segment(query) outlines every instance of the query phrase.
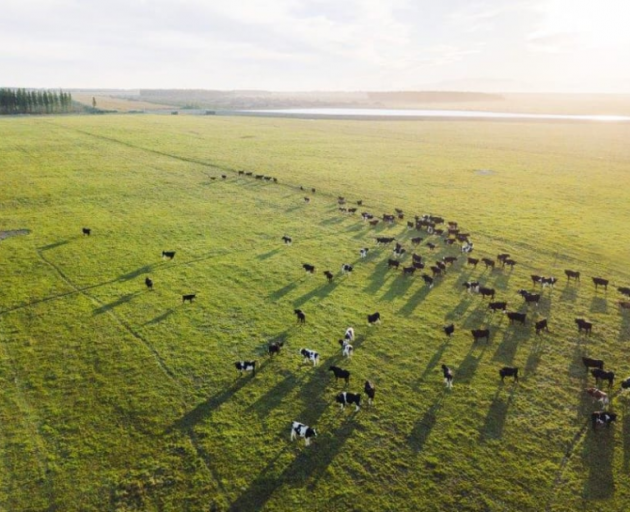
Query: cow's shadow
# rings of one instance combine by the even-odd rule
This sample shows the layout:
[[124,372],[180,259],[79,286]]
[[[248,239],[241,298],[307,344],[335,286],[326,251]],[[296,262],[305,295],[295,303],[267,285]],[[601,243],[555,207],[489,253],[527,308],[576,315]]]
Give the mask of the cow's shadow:
[[103,305],[93,310],[93,315],[99,315],[108,312],[117,307],[130,301],[142,292],[138,291],[136,292],[126,294],[111,302]]
[[[70,241],[68,240],[62,240],[40,247],[36,248],[40,251],[46,251],[54,249],[70,243]],[[79,237],[78,236],[73,239],[78,239]]]
[[285,372],[284,377],[269,390],[248,407],[248,412],[254,412],[260,418],[267,416],[272,411],[281,404],[284,398],[289,395],[298,383],[298,379],[290,372]]
[[519,337],[512,329],[509,329],[504,332],[502,341],[498,346],[492,358],[493,361],[497,361],[506,364],[511,364],[515,356],[518,349]]
[[126,274],[120,275],[117,279],[124,282],[135,278],[143,274],[146,274],[150,272],[154,269],[154,265],[145,265],[137,269]]
[[274,301],[279,299],[283,297],[293,291],[298,285],[301,281],[294,281],[281,288],[269,294],[269,298]]
[[[473,378],[479,364],[482,359],[486,349],[486,343],[484,342],[474,342],[466,356],[460,364],[457,370],[457,381],[469,385]],[[475,350],[480,350],[480,353],[476,354]],[[483,343],[483,346],[478,346],[482,343]]]
[[578,295],[578,288],[574,285],[570,285],[567,283],[561,293],[560,298],[560,302],[576,302]]
[[177,310],[173,308],[170,308],[170,309],[148,321],[143,324],[142,323],[142,327],[150,325],[154,325],[161,322],[167,318]]
[[591,302],[589,310],[592,313],[607,313],[608,309],[608,303],[606,299],[602,297],[594,296]]
[[388,272],[387,260],[382,262],[378,264],[370,277],[370,283],[364,288],[364,292],[370,294],[374,294],[380,290],[384,286],[387,281],[392,279],[393,275],[395,280],[396,274]]
[[340,281],[337,275],[334,280],[331,282],[326,281],[325,283],[310,291],[298,298],[293,301],[293,306],[298,308],[313,298],[318,297],[320,300],[323,299],[333,292],[340,282]]
[[281,248],[276,248],[272,250],[262,254],[257,255],[256,258],[257,259],[262,261],[272,257],[281,252]]
[[409,435],[407,441],[413,451],[417,453],[422,451],[437,421],[437,416],[442,405],[446,392],[444,389],[437,400],[427,409],[422,417],[416,422]]
[[501,387],[498,388],[496,393],[490,406],[483,425],[479,431],[479,439],[481,443],[491,440],[497,440],[502,438],[504,426],[507,416],[508,410],[512,402],[516,387],[511,386],[507,400],[501,396]]
[[382,295],[381,300],[384,300],[390,302],[405,295],[405,294],[413,284],[414,280],[414,276],[404,276],[400,274],[391,282],[388,290]]
[[582,454],[582,460],[585,467],[588,468],[588,477],[584,483],[583,494],[583,498],[591,500],[605,500],[610,498],[614,495],[615,487],[613,469],[614,443],[614,432],[615,430],[613,426],[599,428],[594,432],[592,428],[588,428]]
[[431,290],[427,285],[421,284],[421,287],[409,298],[407,302],[397,313],[407,316],[411,315],[414,311],[426,298]]
[[626,310],[621,310],[621,321],[619,329],[619,333],[618,340],[621,341],[625,341],[630,340],[630,311]]

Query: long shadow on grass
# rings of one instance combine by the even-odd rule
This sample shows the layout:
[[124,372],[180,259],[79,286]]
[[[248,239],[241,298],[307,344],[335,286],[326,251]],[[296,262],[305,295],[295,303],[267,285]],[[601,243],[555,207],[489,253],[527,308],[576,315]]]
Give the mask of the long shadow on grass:
[[407,302],[397,313],[407,316],[411,315],[414,311],[426,298],[431,290],[428,286],[422,284],[420,288],[409,298]]
[[[460,364],[456,372],[457,377],[457,381],[466,384],[470,384],[481,360],[490,341],[486,342],[485,341],[473,342],[468,353],[464,359]],[[490,338],[492,339],[492,332],[491,330]],[[481,352],[475,352],[479,350]]]
[[627,403],[625,411],[624,409],[622,428],[623,447],[624,451],[623,458],[623,469],[626,473],[630,468],[630,414],[628,414]]
[[614,428],[607,428],[603,427],[594,432],[591,428],[588,429],[582,454],[582,460],[589,473],[583,489],[583,498],[591,500],[603,500],[611,498],[614,494],[615,486],[613,471],[614,439]]
[[424,381],[431,373],[435,372],[435,368],[442,358],[442,356],[447,347],[449,346],[450,339],[449,337],[438,349],[434,354],[428,363],[420,377],[417,380],[414,387],[415,390],[418,391],[420,383]]
[[62,241],[55,242],[38,248],[39,251],[44,251],[51,250],[67,244],[71,241],[67,240],[60,240]]
[[248,411],[255,412],[260,419],[266,416],[273,410],[280,405],[282,401],[294,388],[299,382],[297,378],[292,374],[287,372],[282,380],[248,407]]
[[543,352],[544,340],[543,336],[540,335],[535,338],[533,346],[528,356],[525,366],[525,374],[527,375],[534,374],[542,358]]
[[576,285],[572,285],[567,283],[563,289],[560,298],[560,302],[576,302],[578,295],[578,288]]
[[290,464],[283,469],[278,467],[278,460],[283,452],[263,469],[256,478],[243,493],[232,503],[230,510],[234,512],[245,512],[262,510],[275,492],[282,486],[297,488],[303,488],[306,492],[313,491],[318,482],[337,455],[341,452],[344,445],[353,434],[357,427],[357,423],[349,419],[344,422],[331,434],[320,434],[312,443],[311,447],[303,447],[303,440],[295,441],[297,450],[297,443],[301,444],[300,451]]
[[445,319],[447,321],[460,320],[465,313],[473,302],[469,294],[465,294],[467,295],[459,301],[461,302],[451,311],[446,314]]
[[145,265],[137,269],[126,274],[121,275],[118,277],[118,281],[127,281],[135,278],[140,275],[148,273],[152,271],[154,267],[153,265]]
[[520,337],[513,328],[509,328],[504,332],[502,341],[498,346],[492,358],[493,361],[497,361],[507,365],[511,364],[517,352]]
[[387,261],[383,261],[377,265],[374,271],[370,277],[370,283],[363,291],[371,295],[374,294],[380,290],[388,279],[391,279],[394,274],[392,273],[396,271],[388,272]]
[[[479,432],[480,436],[479,438],[480,442],[485,442],[491,440],[497,440],[502,438],[503,431],[509,407],[512,401],[515,390],[515,386],[511,386],[507,401],[502,397],[500,392],[501,388],[505,384],[500,384],[501,387],[496,392],[485,419],[484,423]],[[506,383],[505,385],[511,385]]]
[[404,295],[412,285],[414,281],[414,277],[406,276],[406,277],[400,274],[390,283],[389,289],[382,295],[381,300],[385,300],[391,302],[400,297]]
[[177,310],[173,308],[170,308],[170,309],[148,321],[141,325],[143,327],[149,325],[153,325],[157,324],[161,322],[167,318]]
[[630,340],[630,312],[621,309],[620,315],[621,317],[621,321],[619,329],[619,334],[618,341]]
[[594,296],[591,302],[589,311],[593,313],[606,313],[608,308],[608,304],[606,298]]
[[439,397],[425,413],[416,423],[408,436],[407,441],[411,448],[416,452],[422,451],[437,421],[437,415],[440,409],[445,396],[447,392],[443,390]]
[[261,260],[265,260],[274,256],[280,252],[281,250],[280,248],[276,248],[272,250],[262,254],[257,255],[255,259]]
[[326,282],[318,287],[297,298],[293,302],[293,306],[298,308],[307,302],[314,297],[318,297],[320,300],[323,299],[333,292],[336,287],[340,284],[339,278],[335,278],[332,282]]
[[269,298],[275,301],[283,297],[295,289],[298,285],[300,281],[294,281],[283,287],[273,292],[269,296]]
[[138,291],[133,293],[129,293],[107,304],[105,304],[93,310],[93,315],[97,315],[105,313],[117,307],[130,301],[135,297],[142,293]]

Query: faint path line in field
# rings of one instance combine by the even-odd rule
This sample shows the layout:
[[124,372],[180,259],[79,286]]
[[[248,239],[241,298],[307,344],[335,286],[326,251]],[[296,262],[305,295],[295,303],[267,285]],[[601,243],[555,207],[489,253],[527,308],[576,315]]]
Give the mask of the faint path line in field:
[[197,437],[194,432],[193,427],[186,429],[186,433],[190,439],[191,443],[197,454],[197,455],[210,473],[220,489],[225,495],[227,492],[222,482],[220,477],[216,471],[212,463],[209,455],[205,449],[200,445]]
[[[177,381],[175,373],[169,367],[159,353],[147,339],[137,332],[123,319],[117,315],[111,309],[106,311],[109,314],[127,331],[144,345],[153,355],[162,371],[173,381],[180,390],[183,390],[183,386]],[[53,268],[63,281],[74,289],[79,293],[83,295],[103,308],[106,303],[104,303],[86,292],[85,289],[78,288],[63,272],[59,267],[44,257],[43,253],[37,249],[38,256],[48,265]]]
[[[546,512],[550,512],[552,504],[553,504],[556,491],[560,486],[562,477],[565,469],[578,445],[586,433],[591,424],[589,420],[587,420],[586,424],[577,432],[568,447],[558,469],[557,473],[549,493],[550,495],[547,506],[545,509]],[[621,390],[618,390],[610,395],[610,402],[619,394]]]
[[18,379],[18,372],[13,359],[5,346],[2,334],[0,332],[0,353],[3,353],[5,359],[8,363],[13,375],[12,379],[15,386],[15,402],[23,420],[23,424],[33,442],[34,450],[34,458],[36,459],[42,481],[45,481],[46,494],[49,503],[49,507],[52,507],[54,502],[54,496],[52,488],[52,483],[48,476],[48,465],[46,459],[47,450],[42,436],[37,425],[42,423],[36,419],[36,415],[22,391]]

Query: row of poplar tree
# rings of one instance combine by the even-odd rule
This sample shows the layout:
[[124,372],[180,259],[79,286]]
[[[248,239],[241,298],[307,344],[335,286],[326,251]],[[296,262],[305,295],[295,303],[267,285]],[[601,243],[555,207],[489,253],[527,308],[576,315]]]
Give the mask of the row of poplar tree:
[[65,93],[62,91],[50,91],[19,89],[0,88],[0,114],[44,114],[68,112],[72,110],[72,97],[70,93]]

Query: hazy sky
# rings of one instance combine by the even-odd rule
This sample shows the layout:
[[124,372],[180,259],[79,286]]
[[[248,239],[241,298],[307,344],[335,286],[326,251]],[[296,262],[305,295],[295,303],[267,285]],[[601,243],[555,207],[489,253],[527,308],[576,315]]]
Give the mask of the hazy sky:
[[2,0],[0,14],[0,86],[95,88],[187,88],[299,90],[404,90],[428,88],[630,93],[630,1],[624,0],[153,0]]

